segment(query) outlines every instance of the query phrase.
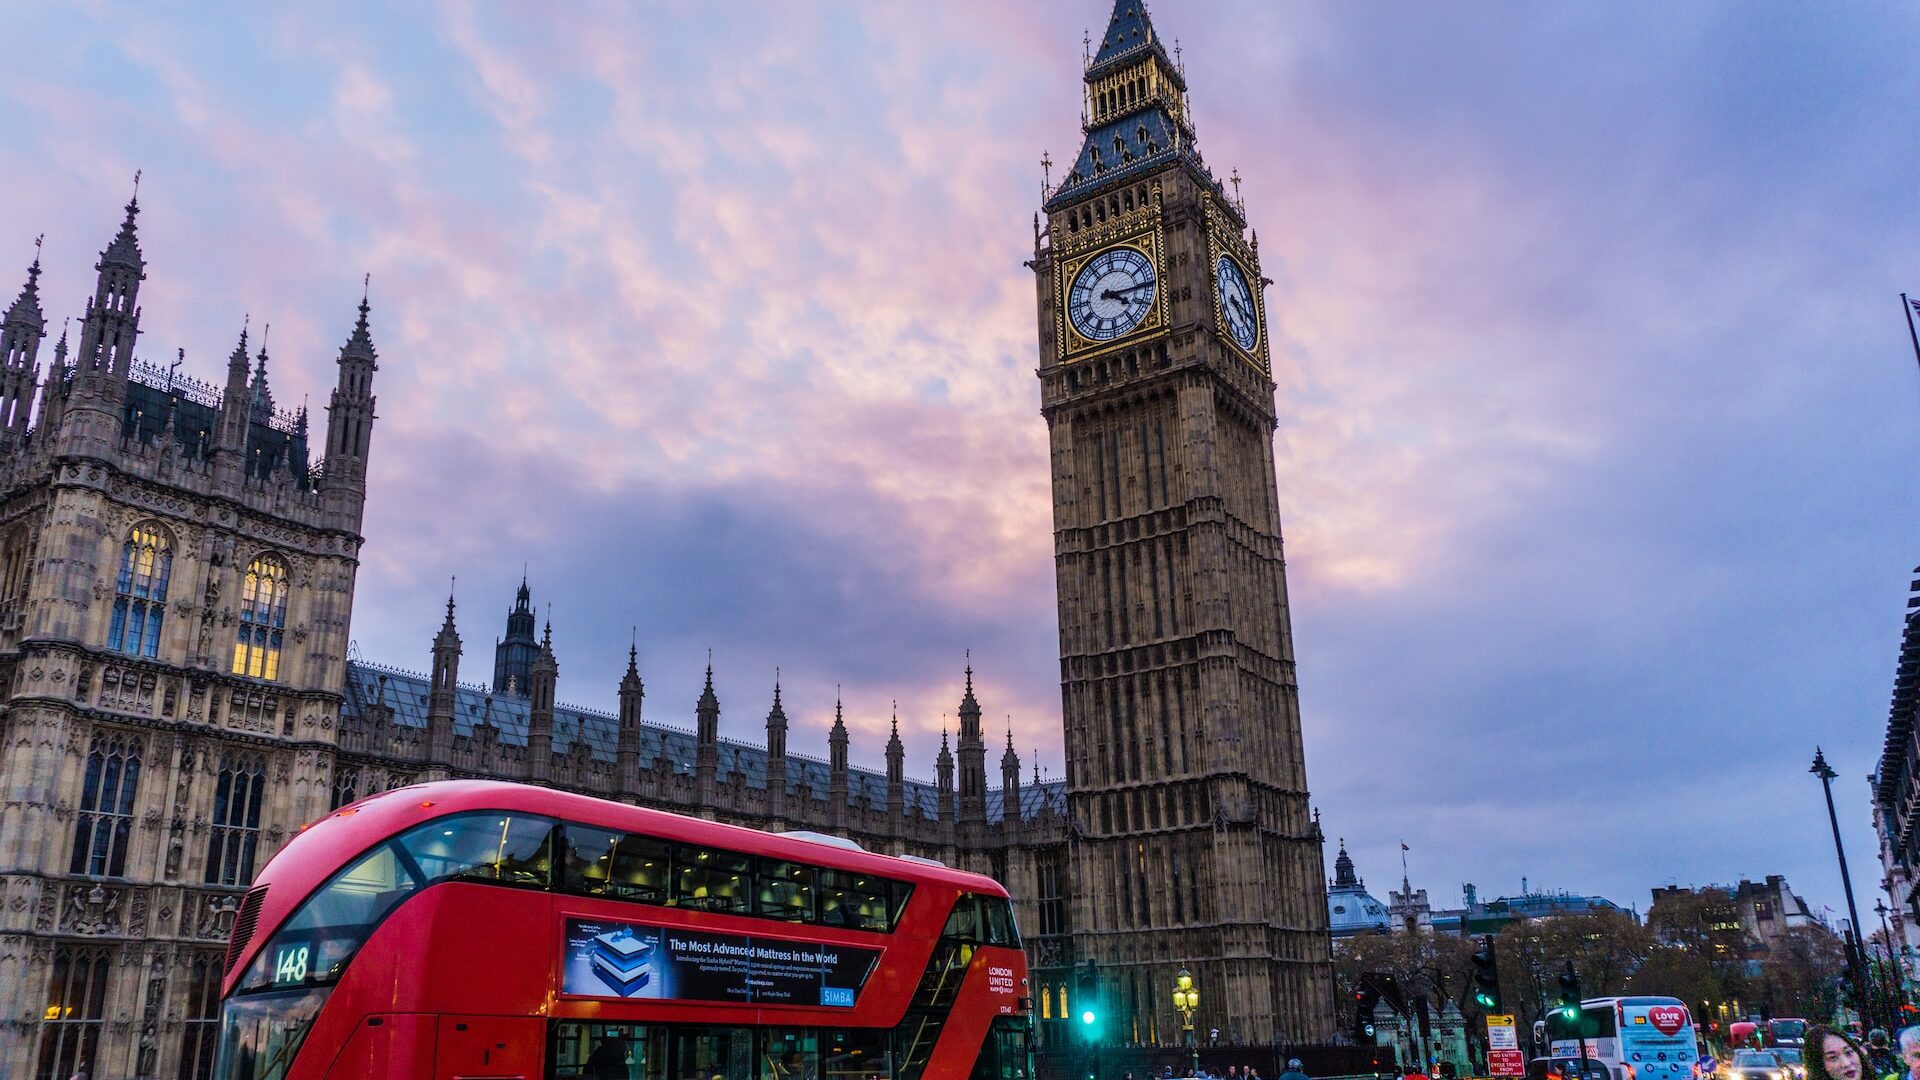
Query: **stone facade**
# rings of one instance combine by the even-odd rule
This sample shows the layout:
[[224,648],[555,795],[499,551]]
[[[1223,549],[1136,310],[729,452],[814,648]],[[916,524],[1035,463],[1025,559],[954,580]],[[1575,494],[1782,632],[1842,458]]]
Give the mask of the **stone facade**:
[[373,410],[374,357],[365,302],[339,357],[324,449],[309,456],[307,416],[273,408],[264,340],[252,356],[243,330],[222,389],[135,361],[145,264],[136,238],[137,200],[102,257],[73,352],[63,330],[43,380],[37,258],[0,331],[0,660],[0,1075],[65,1077],[85,1058],[98,1076],[196,1075],[210,1053],[222,952],[238,893],[293,828],[325,810],[339,720]]
[[1006,881],[1037,956],[1062,954],[1066,939],[1064,795],[1061,782],[1024,781],[1009,732],[994,786],[970,666],[960,695],[958,743],[940,746],[934,784],[909,779],[896,719],[884,774],[849,766],[849,732],[837,707],[824,759],[788,753],[788,718],[774,686],[764,748],[722,739],[711,669],[688,728],[641,723],[644,686],[631,654],[614,715],[559,704],[551,629],[538,640],[524,582],[496,651],[492,686],[460,683],[461,644],[451,597],[424,675],[346,659],[374,412],[375,355],[365,300],[338,361],[325,446],[310,454],[306,416],[273,410],[264,344],[251,356],[244,331],[220,389],[135,361],[143,264],[133,204],[102,259],[75,353],[62,334],[44,380],[38,260],[0,327],[0,768],[0,1075],[65,1078],[85,1059],[96,1077],[202,1077],[210,1070],[225,942],[244,886],[299,825],[365,794],[439,777],[482,777],[540,783],[766,829],[806,828],[846,835],[875,850],[934,858]]
[[[1238,199],[1226,192],[1197,151],[1183,72],[1163,45],[1141,0],[1120,0],[1085,69],[1084,144],[1034,223],[1041,407],[1050,433],[1067,778],[1074,845],[1074,962],[1096,967],[1111,1031],[1147,1043],[1176,1028],[1169,990],[1180,967],[1191,969],[1222,1040],[1254,1044],[1323,1042],[1334,1026],[1323,840],[1308,803],[1272,444],[1276,418],[1259,249]],[[1041,970],[1042,985],[1063,983],[1066,972]]]
[[1920,740],[1920,726],[1915,723],[1920,711],[1920,641],[1920,575],[1912,580],[1903,626],[1881,756],[1871,777],[1874,823],[1883,875],[1881,883],[1890,905],[1890,931],[1901,946],[1920,949],[1920,812]]

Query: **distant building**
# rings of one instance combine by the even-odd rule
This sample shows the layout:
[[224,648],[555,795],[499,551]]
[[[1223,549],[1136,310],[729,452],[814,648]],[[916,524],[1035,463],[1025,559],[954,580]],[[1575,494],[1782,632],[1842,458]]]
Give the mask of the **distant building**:
[[1388,911],[1395,930],[1402,931],[1433,931],[1433,913],[1425,888],[1415,890],[1404,873],[1401,890],[1390,891]]
[[1819,924],[1805,901],[1790,890],[1782,875],[1770,875],[1761,883],[1743,879],[1736,885],[1714,885],[1697,888],[1671,887],[1654,889],[1646,923],[1663,939],[1692,939],[1703,933],[1718,956],[1758,961],[1780,946],[1789,931]]
[[1625,914],[1637,919],[1637,915],[1602,896],[1573,894],[1565,891],[1545,892],[1530,891],[1524,879],[1522,894],[1484,901],[1479,900],[1476,888],[1470,884],[1462,885],[1465,903],[1462,908],[1431,911],[1428,924],[1435,933],[1469,935],[1496,933],[1515,921],[1606,911]]
[[1363,881],[1357,876],[1353,862],[1346,850],[1342,838],[1335,864],[1336,874],[1329,887],[1328,908],[1332,936],[1337,939],[1372,933],[1385,933],[1392,929],[1388,908],[1366,892]]
[[1896,669],[1882,756],[1871,778],[1876,831],[1883,874],[1882,885],[1893,905],[1890,917],[1893,934],[1904,944],[1920,948],[1920,835],[1916,835],[1916,808],[1920,806],[1920,745],[1915,738],[1916,691],[1920,689],[1920,576],[1913,581]]

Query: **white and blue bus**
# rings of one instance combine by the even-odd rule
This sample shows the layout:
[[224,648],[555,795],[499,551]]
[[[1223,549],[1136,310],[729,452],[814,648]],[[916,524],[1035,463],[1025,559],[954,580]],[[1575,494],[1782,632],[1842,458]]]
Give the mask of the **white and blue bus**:
[[1605,1065],[1614,1080],[1695,1080],[1696,1034],[1688,1009],[1678,998],[1637,996],[1583,1000],[1578,1023],[1555,1011],[1549,1013],[1547,1024],[1552,1056],[1574,1058],[1581,1054],[1580,1037],[1585,1037],[1587,1056]]

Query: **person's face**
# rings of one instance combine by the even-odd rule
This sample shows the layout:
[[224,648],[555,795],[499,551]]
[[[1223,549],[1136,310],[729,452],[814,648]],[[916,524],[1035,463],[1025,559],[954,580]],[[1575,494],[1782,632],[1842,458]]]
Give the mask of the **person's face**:
[[1836,1080],[1860,1080],[1866,1073],[1866,1068],[1860,1067],[1860,1055],[1840,1036],[1826,1036],[1826,1040],[1820,1044],[1820,1065],[1826,1065],[1826,1072]]
[[1859,1054],[1843,1039],[1836,1035],[1827,1035],[1822,1044],[1822,1061],[1827,1072],[1836,1080],[1862,1080],[1865,1072]]

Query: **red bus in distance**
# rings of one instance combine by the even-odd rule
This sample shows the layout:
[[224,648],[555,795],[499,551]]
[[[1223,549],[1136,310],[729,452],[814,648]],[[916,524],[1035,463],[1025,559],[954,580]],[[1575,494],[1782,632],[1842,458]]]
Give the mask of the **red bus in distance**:
[[928,861],[871,854],[850,841],[772,834],[537,787],[486,781],[444,781],[397,789],[342,808],[307,827],[270,862],[242,901],[227,952],[216,1080],[462,1080],[524,1078],[605,1080],[1021,1080],[1032,1076],[1027,965],[1005,890],[993,880]]

